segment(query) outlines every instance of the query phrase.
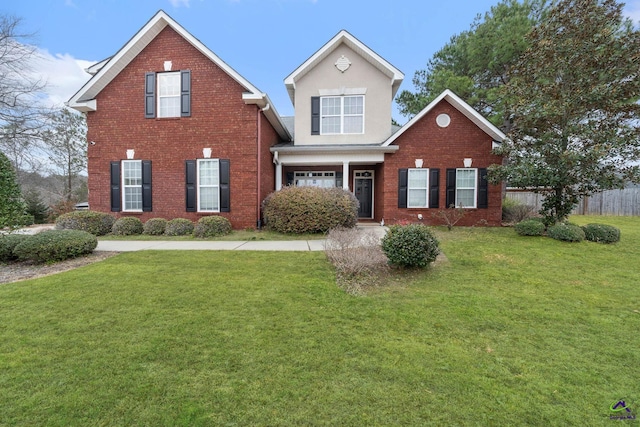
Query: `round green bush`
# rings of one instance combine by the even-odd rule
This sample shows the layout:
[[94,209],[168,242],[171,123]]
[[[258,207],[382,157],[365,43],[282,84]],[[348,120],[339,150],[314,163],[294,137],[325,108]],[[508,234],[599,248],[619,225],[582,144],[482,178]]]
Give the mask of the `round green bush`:
[[579,226],[572,224],[559,223],[549,227],[547,230],[547,235],[552,238],[558,240],[569,242],[582,242],[585,238],[585,234],[583,230]]
[[164,235],[167,223],[167,220],[163,218],[151,218],[144,223],[143,230],[143,234],[148,235]]
[[541,221],[530,219],[517,223],[514,227],[515,231],[520,235],[525,236],[543,236],[545,229],[545,225]]
[[586,225],[582,227],[583,232],[584,230],[586,240],[602,243],[614,243],[620,241],[620,230],[616,227],[609,225],[592,223]]
[[116,220],[112,227],[112,234],[125,236],[132,235],[137,235],[142,234],[143,230],[143,224],[139,218],[135,217],[121,217]]
[[97,236],[105,235],[111,232],[115,219],[112,215],[103,212],[87,211],[74,211],[59,216],[56,220],[56,229],[61,230],[67,229],[72,230],[80,230],[88,232]]
[[194,231],[194,226],[193,222],[187,219],[183,218],[175,218],[167,222],[165,230],[165,235],[170,236],[181,236],[190,234]]
[[17,245],[26,239],[31,237],[30,235],[20,234],[0,234],[0,262],[14,261],[18,257],[14,254],[14,250]]
[[193,236],[200,238],[204,238],[230,234],[232,230],[231,224],[227,218],[220,216],[207,216],[199,219],[194,228]]
[[290,186],[271,194],[263,201],[263,211],[266,227],[277,232],[297,234],[310,233],[324,233],[331,229],[339,227],[351,228],[355,226],[357,222],[358,201],[352,193],[341,188],[296,187]]
[[14,254],[19,260],[30,261],[40,263],[60,261],[91,253],[96,247],[98,242],[96,236],[88,232],[77,230],[48,230],[29,237],[18,244],[14,249]]
[[390,264],[402,267],[425,267],[430,263],[436,260],[439,253],[439,242],[431,232],[428,227],[422,224],[411,224],[406,226],[396,225],[389,226],[389,230],[382,240],[382,249],[387,257]]

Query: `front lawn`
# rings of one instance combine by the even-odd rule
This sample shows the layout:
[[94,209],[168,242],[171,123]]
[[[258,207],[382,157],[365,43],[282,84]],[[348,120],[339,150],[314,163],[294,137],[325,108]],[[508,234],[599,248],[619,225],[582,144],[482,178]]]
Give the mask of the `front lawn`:
[[378,290],[363,297],[353,297],[336,288],[331,267],[322,253],[148,251],[122,254],[99,263],[59,275],[0,286],[0,425],[189,425],[612,425],[610,405],[623,399],[636,416],[640,410],[638,334],[640,327],[640,218],[574,217],[575,223],[602,222],[622,228],[622,241],[612,246],[586,242],[570,244],[539,237],[521,237],[508,228],[459,228],[438,233],[448,260],[423,273],[400,276],[393,287]]

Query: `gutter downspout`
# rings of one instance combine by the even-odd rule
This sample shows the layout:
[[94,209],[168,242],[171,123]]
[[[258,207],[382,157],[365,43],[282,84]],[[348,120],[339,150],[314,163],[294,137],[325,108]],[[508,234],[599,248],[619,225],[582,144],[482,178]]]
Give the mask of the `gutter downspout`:
[[258,230],[262,229],[261,210],[261,144],[261,138],[262,134],[261,127],[261,113],[268,110],[270,108],[270,104],[267,103],[265,107],[263,108],[258,107],[257,110],[257,193],[256,200],[257,204],[256,209],[256,214],[257,218],[256,225]]

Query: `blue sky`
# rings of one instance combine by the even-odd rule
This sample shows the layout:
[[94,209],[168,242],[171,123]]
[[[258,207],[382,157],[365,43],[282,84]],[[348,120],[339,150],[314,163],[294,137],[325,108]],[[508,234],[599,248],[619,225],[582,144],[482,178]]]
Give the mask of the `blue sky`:
[[[428,59],[454,35],[469,28],[475,16],[487,12],[498,0],[250,0],[21,0],[4,2],[0,6],[0,14],[23,18],[22,30],[37,33],[33,42],[39,47],[43,60],[38,62],[36,69],[50,84],[50,100],[57,103],[67,100],[90,77],[81,70],[92,63],[110,56],[120,48],[161,8],[244,77],[269,95],[281,115],[293,115],[293,108],[283,84],[283,79],[338,32],[344,28],[402,71],[406,77],[401,89],[413,90],[412,78],[416,71],[424,68]],[[637,22],[640,18],[640,0],[629,0],[625,12]],[[394,109],[393,117],[401,124],[407,120]]]

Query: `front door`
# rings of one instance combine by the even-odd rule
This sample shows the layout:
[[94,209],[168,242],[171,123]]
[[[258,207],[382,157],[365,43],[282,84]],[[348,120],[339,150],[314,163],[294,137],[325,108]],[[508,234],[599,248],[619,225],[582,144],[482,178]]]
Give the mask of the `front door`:
[[358,218],[373,218],[373,205],[372,201],[373,193],[373,173],[368,171],[363,172],[357,171],[354,184],[355,195],[360,204],[358,212]]

